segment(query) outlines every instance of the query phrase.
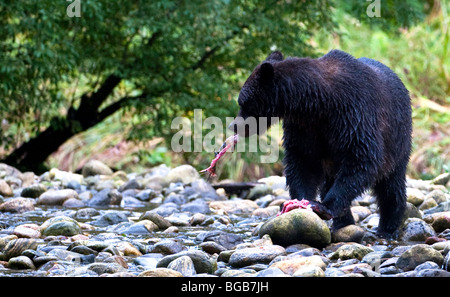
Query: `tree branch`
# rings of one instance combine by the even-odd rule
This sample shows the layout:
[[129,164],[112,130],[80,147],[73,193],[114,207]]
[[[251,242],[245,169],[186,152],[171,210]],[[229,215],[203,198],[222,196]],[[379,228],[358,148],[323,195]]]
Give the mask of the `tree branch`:
[[248,25],[243,24],[245,25],[240,25],[238,30],[234,30],[231,34],[227,36],[218,44],[209,50],[205,52],[202,56],[190,69],[195,70],[202,67],[208,58],[212,56],[216,51],[220,49],[220,46],[230,40],[236,36],[240,33],[241,33],[244,28],[248,28]]
[[98,117],[99,121],[103,121],[106,118],[122,108],[127,105],[130,101],[137,100],[147,97],[146,93],[141,94],[141,95],[133,97],[128,97],[130,96],[123,97],[117,101],[102,109],[99,113]]

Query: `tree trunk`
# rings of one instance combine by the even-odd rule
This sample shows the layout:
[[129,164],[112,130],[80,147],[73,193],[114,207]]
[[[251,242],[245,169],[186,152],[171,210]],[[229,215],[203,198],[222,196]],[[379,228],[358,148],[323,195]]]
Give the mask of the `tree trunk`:
[[62,144],[73,136],[90,128],[104,120],[105,118],[121,108],[124,102],[131,98],[123,98],[117,102],[112,104],[101,111],[97,110],[120,82],[121,78],[114,75],[110,75],[96,92],[90,95],[84,94],[81,98],[80,107],[77,109],[70,107],[65,118],[58,117],[51,120],[48,128],[16,149],[7,157],[1,161],[23,171],[32,171],[39,174],[47,170],[44,163],[48,156],[58,149]]

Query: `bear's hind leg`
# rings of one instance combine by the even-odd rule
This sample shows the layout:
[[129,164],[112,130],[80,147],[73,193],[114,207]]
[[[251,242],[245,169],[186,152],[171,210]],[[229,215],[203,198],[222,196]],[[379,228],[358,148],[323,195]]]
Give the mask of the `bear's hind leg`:
[[388,176],[376,182],[373,190],[377,198],[377,203],[379,208],[380,218],[380,222],[378,227],[377,234],[382,237],[392,237],[402,222],[404,213],[406,206],[406,188],[405,171],[406,169],[401,168],[396,170]]

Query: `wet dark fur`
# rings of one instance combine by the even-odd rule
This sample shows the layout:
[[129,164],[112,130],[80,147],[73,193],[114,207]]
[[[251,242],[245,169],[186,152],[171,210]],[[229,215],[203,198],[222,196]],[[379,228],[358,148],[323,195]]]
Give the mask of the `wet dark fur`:
[[241,109],[238,116],[271,117],[279,117],[283,119],[285,157],[284,161],[286,180],[292,198],[314,200],[319,193],[322,202],[331,212],[335,229],[354,223],[350,210],[351,201],[371,187],[377,198],[380,214],[379,235],[391,236],[400,225],[406,204],[405,174],[411,148],[411,133],[412,129],[410,99],[407,90],[399,78],[388,67],[377,61],[366,58],[357,59],[346,53],[335,49],[319,59],[301,58],[291,58],[283,59],[282,53],[274,52],[261,64],[257,66],[242,88],[238,99]]

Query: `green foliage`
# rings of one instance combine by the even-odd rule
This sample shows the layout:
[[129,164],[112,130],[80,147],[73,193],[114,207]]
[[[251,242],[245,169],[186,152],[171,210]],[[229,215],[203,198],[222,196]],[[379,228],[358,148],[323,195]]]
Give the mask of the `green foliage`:
[[[235,115],[238,107],[235,100],[241,85],[254,67],[274,49],[280,50],[287,56],[317,56],[335,45],[330,43],[328,37],[341,36],[341,48],[357,56],[364,55],[379,59],[389,65],[407,81],[409,86],[417,86],[421,95],[443,104],[449,97],[442,96],[448,76],[448,29],[443,34],[436,28],[441,22],[430,27],[418,26],[406,35],[397,28],[411,26],[422,20],[429,13],[432,1],[420,1],[380,0],[381,18],[368,18],[366,9],[372,1],[331,1],[223,0],[216,1],[194,0],[189,1],[145,0],[80,0],[81,17],[67,16],[68,1],[14,1],[0,0],[0,52],[0,119],[0,144],[4,155],[22,143],[38,135],[47,127],[68,127],[76,132],[83,129],[78,121],[69,122],[62,120],[70,117],[70,111],[80,107],[83,96],[96,92],[110,75],[121,77],[120,82],[100,105],[105,110],[120,103],[120,111],[92,129],[92,135],[85,133],[83,141],[69,143],[67,147],[76,150],[79,155],[69,154],[76,166],[90,154],[98,153],[99,149],[92,143],[109,141],[115,145],[124,139],[109,138],[107,134],[118,133],[126,134],[125,138],[138,143],[156,137],[164,136],[169,141],[161,145],[167,147],[174,132],[170,128],[171,120],[177,116],[193,117],[193,109],[203,109],[203,117],[216,116],[222,119]],[[161,147],[147,153],[142,150],[131,153],[144,165],[183,161],[202,167],[209,164],[211,153],[191,153],[175,156]],[[256,165],[258,153],[238,154],[223,170],[226,177],[243,176],[241,169],[251,168],[254,176],[267,174],[278,165]]]
[[378,29],[387,32],[398,33],[398,27],[409,27],[416,24],[425,17],[425,14],[431,9],[433,1],[413,0],[406,1],[402,0],[373,0],[359,1],[337,0],[335,6],[339,8],[340,13],[344,13],[352,17],[369,26],[373,29]]
[[[70,17],[65,13],[70,2],[49,0],[29,3],[20,1],[0,1],[0,10],[4,16],[0,21],[0,49],[3,54],[0,69],[0,95],[2,99],[0,106],[0,116],[15,128],[16,137],[27,135],[26,139],[35,135],[55,116],[66,113],[70,106],[77,107],[82,94],[96,90],[108,75],[114,74],[123,78],[123,82],[108,99],[105,106],[124,96],[147,95],[139,100],[129,100],[124,108],[138,115],[131,123],[134,127],[129,137],[135,139],[166,134],[171,118],[177,115],[187,115],[194,108],[205,109],[205,116],[212,115],[222,117],[229,116],[237,110],[233,98],[242,80],[259,61],[270,52],[270,48],[279,48],[290,54],[300,55],[312,52],[306,42],[312,30],[320,25],[331,28],[329,15],[330,5],[327,1],[306,2],[292,1],[283,2],[262,0],[246,1],[235,0],[225,1],[118,1],[86,0],[80,1],[81,17]],[[2,137],[3,142],[9,141],[9,137]],[[1,133],[11,135],[12,130]]]

